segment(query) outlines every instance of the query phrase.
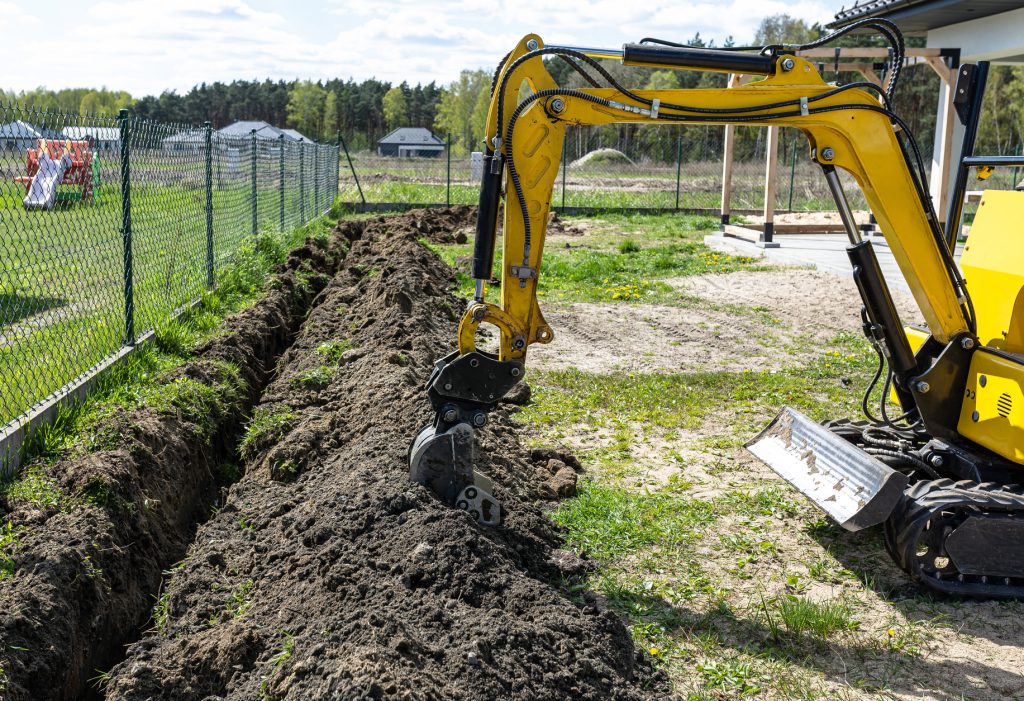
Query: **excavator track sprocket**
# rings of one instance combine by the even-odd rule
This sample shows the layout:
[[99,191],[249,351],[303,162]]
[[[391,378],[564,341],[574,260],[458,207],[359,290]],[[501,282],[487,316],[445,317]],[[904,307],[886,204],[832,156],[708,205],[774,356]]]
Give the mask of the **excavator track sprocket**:
[[895,561],[913,580],[934,591],[950,595],[1000,599],[1024,598],[1024,492],[1017,486],[940,479],[917,482],[906,490],[902,499],[885,524],[886,546]]

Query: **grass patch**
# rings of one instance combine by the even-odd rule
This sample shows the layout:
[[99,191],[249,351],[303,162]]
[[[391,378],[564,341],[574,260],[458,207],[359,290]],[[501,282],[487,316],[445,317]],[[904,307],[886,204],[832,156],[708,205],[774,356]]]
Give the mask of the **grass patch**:
[[11,521],[7,521],[3,527],[0,527],[0,582],[12,576],[16,570],[16,562],[13,556],[13,552],[19,546],[19,534],[21,527],[15,527]]
[[554,521],[567,528],[566,540],[571,546],[596,558],[605,560],[623,557],[627,554],[655,544],[663,550],[675,550],[692,543],[699,535],[702,528],[715,520],[710,504],[697,500],[682,500],[675,498],[671,492],[637,493],[592,481],[582,483],[578,497],[565,503],[553,513]]
[[778,602],[778,614],[781,621],[792,634],[799,636],[807,634],[820,640],[827,639],[831,634],[841,631],[855,630],[860,624],[852,617],[850,608],[844,602],[834,601],[817,602],[797,595],[785,595]]
[[858,411],[862,389],[873,367],[873,358],[864,343],[855,353],[835,353],[830,351],[807,365],[784,372],[761,371],[686,373],[591,373],[573,369],[531,373],[532,401],[519,416],[522,421],[539,426],[559,437],[559,433],[580,424],[593,428],[618,428],[627,431],[626,441],[636,427],[646,435],[655,430],[697,429],[711,416],[720,415],[724,406],[737,416],[731,421],[734,430],[745,435],[762,425],[767,417],[784,405],[794,406],[817,420],[852,414]]
[[[722,273],[745,269],[759,270],[765,267],[758,259],[742,256],[733,256],[712,250],[703,244],[703,236],[715,225],[710,218],[684,215],[608,215],[583,239],[584,243],[568,249],[547,246],[537,291],[539,298],[560,301],[678,303],[684,296],[663,280],[668,278],[711,273]],[[457,260],[473,254],[471,245],[445,245],[425,244],[440,255],[449,264],[458,268]],[[470,296],[475,283],[466,271],[457,270],[460,294]],[[496,271],[501,271],[501,249],[496,252]],[[630,232],[627,238],[621,238],[623,229]]]
[[292,426],[298,415],[288,407],[279,407],[259,406],[255,411],[252,418],[247,426],[245,434],[239,445],[239,449],[242,457],[248,460],[253,458],[261,448],[282,438]]
[[343,339],[330,340],[320,344],[315,348],[315,352],[327,362],[335,366],[340,363],[343,355],[346,351],[352,349],[354,346],[350,339]]
[[303,372],[290,379],[289,384],[294,388],[312,390],[320,389],[329,385],[334,376],[335,368],[330,366],[320,366]]

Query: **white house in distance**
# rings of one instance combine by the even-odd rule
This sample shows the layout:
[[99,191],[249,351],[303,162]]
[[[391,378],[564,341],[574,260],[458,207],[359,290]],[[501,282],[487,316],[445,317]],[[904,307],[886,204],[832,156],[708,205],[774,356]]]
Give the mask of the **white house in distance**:
[[[229,139],[250,138],[255,130],[258,139],[277,140],[283,136],[285,141],[296,142],[314,143],[314,141],[294,129],[283,129],[275,127],[264,121],[258,121],[252,120],[235,122],[216,131],[219,136]],[[201,128],[190,128],[165,138],[162,142],[165,151],[197,151],[203,148],[205,143],[205,131]]]
[[928,49],[959,49],[959,60],[952,58],[942,59],[950,73],[948,79],[943,79],[939,97],[931,174],[931,193],[940,217],[945,218],[947,200],[954,180],[963,137],[963,128],[952,107],[952,92],[955,88],[957,67],[961,64],[988,61],[997,64],[1015,64],[1024,62],[1024,4],[1018,0],[867,0],[841,10],[829,28],[837,29],[861,19],[881,17],[894,22],[906,35],[925,36]]
[[396,129],[378,141],[378,155],[385,156],[410,157],[437,157],[445,152],[445,143],[425,128],[417,128],[405,127]]

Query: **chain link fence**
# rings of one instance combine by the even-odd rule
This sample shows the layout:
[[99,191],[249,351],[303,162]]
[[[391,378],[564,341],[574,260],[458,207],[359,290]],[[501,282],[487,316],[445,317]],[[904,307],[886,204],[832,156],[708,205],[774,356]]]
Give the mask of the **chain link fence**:
[[338,147],[297,141],[288,138],[224,137],[207,125],[198,127],[145,121],[123,113],[117,118],[89,117],[31,110],[0,102],[0,378],[0,424],[4,435],[19,429],[33,415],[75,389],[197,299],[214,281],[216,272],[248,238],[261,234],[280,235],[306,223],[331,208],[338,185]]
[[[613,126],[568,126],[560,168],[552,194],[552,209],[567,211],[665,210],[717,213],[721,208],[725,126],[702,126],[617,125]],[[472,167],[472,155],[452,148],[449,139],[445,149],[432,157],[387,156],[368,150],[349,153],[351,165],[342,161],[341,202],[356,208],[385,209],[415,205],[476,204],[480,183]],[[777,148],[775,211],[831,211],[835,207],[819,167],[810,161],[806,138],[794,129],[781,129]],[[735,126],[730,210],[735,213],[763,211],[765,193],[767,128]],[[852,206],[863,208],[866,204],[854,187],[849,192]]]

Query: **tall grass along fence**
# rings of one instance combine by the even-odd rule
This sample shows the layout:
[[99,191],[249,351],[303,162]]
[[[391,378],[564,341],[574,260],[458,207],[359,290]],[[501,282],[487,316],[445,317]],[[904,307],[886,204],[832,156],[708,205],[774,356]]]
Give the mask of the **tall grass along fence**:
[[210,127],[159,123],[136,118],[124,111],[115,119],[35,111],[0,102],[0,426],[0,462],[11,466],[27,430],[52,415],[64,400],[81,395],[98,373],[130,352],[214,285],[216,273],[250,237],[288,233],[330,209],[338,189],[339,151],[335,145],[310,143],[289,137],[266,138],[255,132],[239,137],[222,136]]
[[[560,166],[552,195],[552,209],[569,213],[625,210],[717,213],[721,206],[723,176],[724,126],[656,126],[618,125],[609,127],[568,126]],[[350,162],[342,162],[341,202],[359,210],[398,209],[413,205],[476,204],[479,190],[479,173],[474,171],[471,155],[448,141],[444,150],[431,157],[402,157],[381,155],[379,148],[349,152]],[[832,210],[834,206],[821,170],[810,161],[806,138],[794,129],[781,129],[776,158],[775,210],[780,212]],[[736,126],[730,207],[733,213],[759,213],[764,209],[767,129]],[[864,207],[858,193],[851,189],[852,204]]]

